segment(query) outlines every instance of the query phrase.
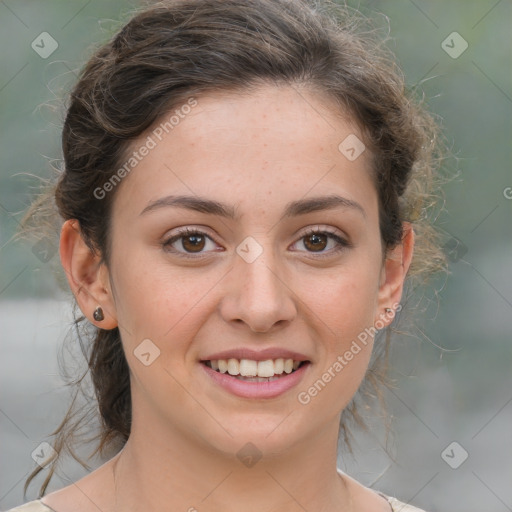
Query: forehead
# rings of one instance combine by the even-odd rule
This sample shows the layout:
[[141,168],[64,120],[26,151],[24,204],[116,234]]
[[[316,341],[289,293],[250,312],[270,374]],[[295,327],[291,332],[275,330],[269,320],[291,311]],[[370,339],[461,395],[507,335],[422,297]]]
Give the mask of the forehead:
[[[227,92],[201,95],[184,101],[162,117],[148,132],[132,145],[127,157],[134,165],[125,165],[126,173],[116,191],[114,213],[132,217],[139,214],[148,203],[166,195],[197,195],[236,205],[243,210],[245,206],[252,211],[271,211],[275,204],[277,214],[279,205],[309,195],[315,196],[339,193],[350,199],[365,203],[365,209],[376,211],[376,192],[370,174],[371,157],[361,142],[362,137],[356,125],[330,100],[306,89],[293,86],[263,86],[241,93]],[[353,160],[354,151],[363,152]]]

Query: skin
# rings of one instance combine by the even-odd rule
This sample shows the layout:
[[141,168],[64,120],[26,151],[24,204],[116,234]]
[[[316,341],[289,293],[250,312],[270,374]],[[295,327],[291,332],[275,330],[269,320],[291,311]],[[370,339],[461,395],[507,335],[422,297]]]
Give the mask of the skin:
[[[79,482],[47,496],[42,500],[57,512],[97,510],[98,505],[103,512],[145,510],[272,511],[283,510],[350,511],[390,511],[389,505],[374,492],[335,471],[339,415],[355,393],[365,373],[373,346],[372,340],[305,406],[298,401],[297,393],[308,389],[350,346],[360,333],[380,319],[385,326],[393,319],[384,310],[399,302],[413,250],[413,230],[406,224],[403,243],[384,255],[379,230],[377,193],[370,176],[370,151],[350,162],[337,147],[351,133],[363,138],[355,124],[340,116],[330,100],[305,88],[267,85],[252,90],[250,94],[218,93],[197,97],[198,105],[156,146],[118,186],[112,211],[112,255],[108,268],[84,245],[76,220],[67,221],[62,228],[60,256],[72,290],[83,313],[93,323],[107,330],[119,326],[131,376],[133,419],[131,436],[122,452]],[[300,384],[277,398],[256,400],[234,396],[212,382],[198,361],[218,351],[243,347],[259,350],[278,346],[304,354],[312,362]],[[216,200],[234,208],[237,220],[171,206],[157,208],[140,215],[150,202],[169,195],[191,195]],[[358,203],[363,211],[347,206],[322,210],[282,219],[284,208],[290,202],[335,194]],[[208,235],[201,258],[188,260],[181,239],[174,243],[175,253],[163,244],[182,227],[194,228]],[[327,237],[317,253],[303,238],[308,228],[334,232],[351,244],[336,253],[337,242]],[[143,339],[149,339],[160,349],[160,356],[146,367],[133,353]],[[250,264],[236,253],[237,246],[248,236],[255,238],[263,252]],[[261,460],[249,469],[235,455],[249,441],[263,454]],[[106,318],[97,323],[91,314],[101,304]]]

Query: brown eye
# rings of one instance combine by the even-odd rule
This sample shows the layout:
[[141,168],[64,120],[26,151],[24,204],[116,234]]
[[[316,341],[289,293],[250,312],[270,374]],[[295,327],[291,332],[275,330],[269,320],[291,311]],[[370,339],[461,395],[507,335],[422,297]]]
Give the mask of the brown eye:
[[306,253],[315,254],[315,258],[332,257],[339,253],[352,247],[351,243],[337,234],[327,230],[320,230],[317,228],[307,232],[299,239],[300,243],[296,242]]
[[191,252],[199,252],[203,250],[205,245],[205,237],[201,235],[197,234],[193,234],[182,237],[182,246],[186,251]]
[[313,233],[304,237],[304,245],[308,250],[315,251],[323,251],[326,247],[328,242],[328,238],[326,234],[320,233]]
[[211,237],[200,231],[186,229],[167,240],[162,245],[165,251],[184,257],[194,257],[205,256],[208,252],[215,251],[215,243]]

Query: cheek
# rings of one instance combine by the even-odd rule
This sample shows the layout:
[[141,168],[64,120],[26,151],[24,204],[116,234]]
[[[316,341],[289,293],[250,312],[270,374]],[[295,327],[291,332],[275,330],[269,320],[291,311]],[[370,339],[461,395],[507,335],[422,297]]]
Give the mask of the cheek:
[[340,414],[354,396],[364,377],[370,360],[373,346],[373,321],[375,310],[378,273],[371,267],[362,265],[360,269],[353,267],[349,271],[339,273],[331,279],[323,280],[318,286],[322,293],[311,291],[309,304],[318,317],[317,325],[323,340],[319,362],[311,379],[302,386],[297,396],[298,402],[307,407],[303,410],[311,417],[325,417],[326,411],[333,418]]
[[357,263],[334,270],[327,275],[318,277],[313,281],[304,280],[304,302],[315,311],[326,326],[336,337],[336,348],[341,349],[346,342],[348,337],[355,337],[366,328],[372,326],[377,304],[377,299],[380,269],[378,262],[359,258]]
[[117,260],[114,274],[116,298],[116,308],[124,345],[127,350],[133,350],[143,339],[151,339],[162,351],[162,356],[166,347],[172,346],[173,353],[180,352],[180,344],[184,345],[195,333],[194,329],[201,325],[204,316],[208,314],[208,294],[219,281],[218,272],[204,272],[198,276],[198,270],[193,268],[185,269],[169,264],[159,256],[158,261],[147,251],[140,255],[134,254]]

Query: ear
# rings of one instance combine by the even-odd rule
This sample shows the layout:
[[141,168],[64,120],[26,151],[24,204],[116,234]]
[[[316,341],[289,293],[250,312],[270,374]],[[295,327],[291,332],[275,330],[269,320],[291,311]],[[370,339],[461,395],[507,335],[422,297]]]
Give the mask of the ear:
[[[66,221],[62,227],[60,239],[60,259],[72,292],[81,310],[91,323],[102,329],[108,330],[117,327],[117,320],[114,302],[109,279],[109,273],[105,264],[101,263],[101,255],[91,250],[85,242],[82,237],[78,220],[72,219]],[[98,306],[102,308],[104,316],[104,320],[98,321],[94,320],[93,313]]]
[[[397,306],[400,302],[402,295],[404,282],[412,260],[414,245],[414,232],[412,226],[409,222],[403,222],[403,235],[401,243],[387,253],[385,261],[382,269],[378,295],[378,304],[376,313],[375,322],[378,320],[381,325],[386,326],[391,323],[395,315],[395,311]],[[389,307],[392,311],[386,311]]]

